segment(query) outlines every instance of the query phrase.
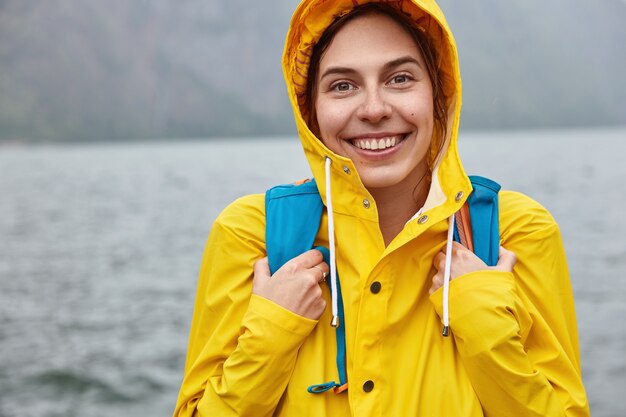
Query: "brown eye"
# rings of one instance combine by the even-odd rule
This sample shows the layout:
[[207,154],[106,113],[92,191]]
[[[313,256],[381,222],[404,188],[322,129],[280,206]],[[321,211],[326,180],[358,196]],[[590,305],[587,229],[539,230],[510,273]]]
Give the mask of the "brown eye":
[[334,90],[341,92],[349,91],[351,88],[350,84],[346,82],[342,82],[335,84],[333,87]]
[[394,76],[391,81],[392,84],[400,84],[408,82],[411,79],[406,75],[396,75],[398,76]]

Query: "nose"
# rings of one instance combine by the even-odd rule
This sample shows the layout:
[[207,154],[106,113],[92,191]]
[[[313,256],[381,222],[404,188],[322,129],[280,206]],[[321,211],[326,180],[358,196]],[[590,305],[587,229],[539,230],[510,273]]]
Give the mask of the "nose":
[[391,107],[384,97],[378,89],[374,89],[363,92],[363,101],[360,105],[357,111],[357,117],[362,120],[372,123],[377,123],[389,118],[391,114]]

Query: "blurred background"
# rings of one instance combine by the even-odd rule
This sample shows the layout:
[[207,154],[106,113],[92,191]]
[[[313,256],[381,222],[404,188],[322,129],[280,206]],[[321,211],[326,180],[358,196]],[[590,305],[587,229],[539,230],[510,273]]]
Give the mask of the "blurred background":
[[[104,2],[93,0],[24,1],[1,0],[0,5],[0,140],[13,142],[130,140],[138,139],[275,135],[293,135],[293,125],[280,65],[283,42],[297,0],[274,0],[270,8],[264,2],[200,0],[112,0]],[[457,2],[446,0],[440,2],[458,41],[464,85],[463,129],[515,129],[618,125],[626,125],[626,51],[626,3],[622,0],[530,0]]]
[[[181,379],[197,276],[205,240],[214,217],[234,198],[311,175],[297,141],[280,65],[284,38],[297,0],[262,2],[200,0],[57,0],[0,0],[0,417],[171,415]],[[526,0],[439,1],[455,34],[459,48],[464,87],[461,150],[468,172],[493,177],[505,187],[525,192],[545,205],[560,223],[568,255],[577,306],[584,378],[594,417],[622,416],[626,405],[626,312],[626,225],[623,219],[626,141],[626,0]]]

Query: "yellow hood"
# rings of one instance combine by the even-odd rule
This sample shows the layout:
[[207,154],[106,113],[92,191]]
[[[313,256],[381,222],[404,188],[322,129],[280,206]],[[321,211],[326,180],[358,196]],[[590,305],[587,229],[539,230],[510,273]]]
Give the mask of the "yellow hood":
[[[306,122],[307,118],[304,105],[306,80],[311,52],[313,47],[325,29],[335,18],[348,12],[358,4],[368,3],[371,1],[342,0],[336,1],[314,0],[304,0],[293,15],[285,46],[283,57],[283,69],[300,139],[307,158],[323,198],[325,200],[325,181],[324,162],[326,155],[332,159],[332,189],[341,191],[333,194],[335,211],[347,213],[359,197],[369,198],[369,194],[362,184],[351,161],[332,152],[314,135]],[[440,69],[446,100],[448,119],[444,147],[435,160],[430,191],[422,212],[444,205],[448,208],[440,213],[442,219],[454,211],[461,205],[464,199],[460,200],[454,196],[468,195],[471,185],[465,173],[458,155],[457,138],[461,106],[461,80],[456,46],[453,36],[442,12],[436,1],[406,1],[384,2],[402,10],[413,18],[416,23],[430,38],[440,56]],[[344,175],[347,169],[355,175]]]

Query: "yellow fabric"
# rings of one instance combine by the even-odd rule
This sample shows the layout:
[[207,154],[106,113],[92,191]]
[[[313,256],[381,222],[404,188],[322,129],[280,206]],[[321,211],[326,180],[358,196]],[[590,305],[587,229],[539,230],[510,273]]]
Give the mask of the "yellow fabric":
[[[386,248],[379,228],[376,204],[362,184],[351,161],[331,153],[307,128],[299,108],[308,52],[334,14],[341,14],[353,6],[354,1],[304,0],[294,15],[284,54],[284,71],[301,141],[323,198],[325,194],[324,156],[332,158],[332,183],[338,266],[344,303],[349,390],[341,394],[309,394],[306,389],[309,385],[337,379],[335,329],[330,326],[330,298],[326,286],[322,286],[328,306],[318,322],[300,317],[252,293],[253,262],[265,256],[265,221],[263,194],[241,197],[222,212],[212,228],[201,267],[185,372],[174,416],[279,416],[283,417],[392,416],[584,416],[590,415],[580,373],[579,351],[573,299],[559,228],[545,208],[519,193],[504,191],[500,193],[500,226],[503,245],[517,254],[518,262],[513,273],[475,271],[450,282],[450,338],[441,337],[442,290],[427,294],[434,272],[433,258],[445,245],[448,217],[464,203],[454,199],[459,191],[469,194],[470,184],[459,159],[456,142],[461,102],[461,84],[454,39],[435,1],[393,2],[413,16],[447,55],[441,58],[446,68],[450,112],[447,145],[437,165],[427,202],[420,215],[428,215],[428,221],[411,220]],[[328,246],[327,217],[324,213],[316,244]],[[368,289],[375,280],[382,284],[377,295]],[[374,381],[374,389],[366,393],[362,387],[367,380]],[[369,198],[369,209],[362,203]]]

